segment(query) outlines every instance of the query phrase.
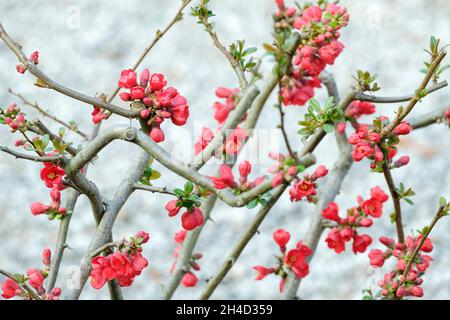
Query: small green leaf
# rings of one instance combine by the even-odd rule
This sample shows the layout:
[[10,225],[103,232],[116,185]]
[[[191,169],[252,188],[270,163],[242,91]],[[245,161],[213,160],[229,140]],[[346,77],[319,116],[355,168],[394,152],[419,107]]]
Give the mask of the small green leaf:
[[247,208],[250,209],[252,209],[256,207],[256,205],[257,207],[259,203],[259,199],[257,198],[255,199],[254,199],[247,204]]
[[184,187],[184,191],[186,195],[188,195],[193,191],[194,187],[193,183],[189,181],[185,183]]
[[447,202],[445,198],[446,197],[441,196],[439,200],[439,202],[440,206],[444,206],[442,207],[446,206]]
[[334,130],[334,126],[330,124],[327,123],[322,126],[322,127],[324,131],[328,134],[333,132]]

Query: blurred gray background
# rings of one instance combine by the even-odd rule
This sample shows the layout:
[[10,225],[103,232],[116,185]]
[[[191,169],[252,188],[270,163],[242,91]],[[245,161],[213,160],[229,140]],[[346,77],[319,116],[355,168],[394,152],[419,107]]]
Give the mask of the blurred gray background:
[[[120,1],[92,1],[38,0],[24,1],[2,0],[0,4],[1,22],[13,38],[22,44],[25,52],[40,51],[40,68],[63,84],[90,95],[103,92],[108,93],[114,88],[121,70],[131,66],[158,29],[164,27],[180,4],[178,0]],[[419,72],[426,57],[422,49],[427,48],[430,35],[440,37],[443,43],[450,43],[450,7],[447,0],[397,0],[357,1],[343,0],[342,4],[348,8],[351,17],[349,26],[342,30],[342,41],[347,47],[330,69],[335,75],[342,96],[349,88],[352,74],[361,69],[378,73],[383,95],[403,95],[414,91],[422,76]],[[186,128],[165,125],[167,140],[161,145],[171,149],[187,131],[192,138],[194,125],[214,126],[212,105],[215,100],[214,91],[217,86],[236,86],[235,78],[223,56],[212,45],[209,37],[190,15],[186,16],[155,48],[142,64],[154,72],[164,73],[172,86],[176,87],[189,100],[191,117]],[[0,267],[13,272],[25,272],[28,267],[40,267],[40,253],[44,247],[53,248],[59,222],[32,216],[28,208],[33,201],[49,201],[48,191],[38,177],[41,165],[17,160],[0,153],[0,243]],[[422,227],[431,220],[440,195],[450,196],[448,161],[450,153],[449,129],[443,125],[437,125],[415,132],[403,140],[400,155],[411,155],[411,165],[394,172],[394,179],[416,190],[415,206],[404,205],[404,219],[407,233]],[[261,282],[254,282],[253,265],[272,265],[277,248],[272,239],[272,232],[280,226],[289,230],[295,242],[305,236],[313,206],[305,203],[291,204],[286,194],[271,212],[237,263],[212,297],[227,299],[278,299],[278,279],[270,276]],[[179,218],[168,219],[163,207],[169,197],[136,192],[121,212],[114,229],[115,239],[141,230],[150,231],[151,239],[143,252],[151,263],[132,287],[123,289],[125,298],[144,299],[159,298],[161,285],[167,280],[175,246],[172,239],[174,232],[180,228]],[[350,250],[338,255],[327,248],[322,238],[309,275],[303,282],[300,294],[303,299],[360,299],[362,289],[372,286],[388,268],[377,271],[370,268],[367,254],[355,256]],[[224,44],[243,38],[249,45],[258,47],[258,54],[263,54],[262,43],[271,41],[271,15],[276,8],[272,0],[224,1],[210,1],[215,17],[217,31]],[[16,60],[12,53],[0,43],[0,104],[4,106],[19,100],[7,93],[9,87],[31,100],[35,100],[59,117],[78,122],[82,131],[91,131],[90,113],[93,107],[69,99],[57,93],[33,86],[34,79],[30,74],[20,75],[15,70]],[[204,280],[214,273],[244,228],[255,214],[256,210],[232,209],[221,204],[213,214],[214,223],[208,223],[199,242],[198,251],[204,253],[199,283],[195,289],[180,288],[174,298],[196,298],[204,284]],[[432,256],[436,258],[424,279],[425,299],[450,299],[450,232],[449,221],[442,220],[431,235],[435,246]],[[136,147],[116,142],[101,153],[88,175],[108,197],[122,178]],[[64,292],[68,271],[79,264],[94,232],[94,223],[87,200],[83,196],[77,205],[69,235],[70,250],[66,251],[58,284]],[[343,184],[342,193],[337,199],[342,211],[356,204],[356,195],[368,196],[369,188],[378,185],[387,190],[381,175],[368,172],[368,162],[363,161],[354,165]],[[395,230],[388,217],[393,208],[390,203],[385,206],[384,214],[368,232],[375,238],[381,235],[395,236]],[[443,104],[449,104],[450,90],[446,88],[428,97],[412,113],[418,115]],[[334,140],[328,136],[316,153],[319,162],[331,167],[336,156]],[[259,127],[275,129],[278,119],[272,99],[260,118]],[[155,185],[174,187],[182,185],[183,180],[156,164],[164,176]],[[290,132],[295,136],[297,120],[301,119],[305,108],[293,107],[287,110]],[[107,299],[107,289],[96,291],[87,285],[81,298]],[[5,127],[1,127],[0,145],[11,145],[18,136],[13,137]],[[392,115],[397,105],[384,105],[377,108],[381,114]],[[113,116],[104,126],[128,122]],[[262,70],[269,71],[272,63],[266,59]],[[321,89],[317,95],[323,102],[325,94]],[[293,139],[295,146],[300,147],[300,139]],[[30,117],[37,114],[26,109]],[[73,134],[74,142],[81,141]],[[54,129],[59,128],[46,120]]]

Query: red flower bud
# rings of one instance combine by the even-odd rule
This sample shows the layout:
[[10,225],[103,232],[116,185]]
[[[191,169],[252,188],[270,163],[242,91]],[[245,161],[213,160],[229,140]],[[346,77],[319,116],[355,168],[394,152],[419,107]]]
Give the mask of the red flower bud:
[[289,242],[290,238],[290,233],[282,229],[277,229],[273,234],[273,238],[276,243],[281,247],[285,247],[288,242]]
[[33,215],[38,215],[42,214],[47,213],[48,210],[50,210],[50,207],[41,203],[37,202],[35,202],[31,204],[31,211]]

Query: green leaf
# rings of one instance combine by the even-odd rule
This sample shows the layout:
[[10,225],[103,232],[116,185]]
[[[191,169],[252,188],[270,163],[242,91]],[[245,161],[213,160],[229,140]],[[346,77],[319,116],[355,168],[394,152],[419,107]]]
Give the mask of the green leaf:
[[188,195],[193,191],[194,187],[193,183],[189,181],[185,183],[184,187],[184,191],[186,195]]
[[149,176],[149,180],[155,180],[160,178],[161,177],[161,173],[160,172],[156,170],[152,170],[152,173],[150,177]]
[[252,47],[247,49],[242,53],[242,56],[246,56],[251,54],[257,51],[257,48],[256,47]]
[[250,209],[252,209],[256,207],[256,205],[257,207],[259,203],[259,199],[257,198],[255,199],[254,199],[247,204],[247,208]]
[[174,188],[174,192],[177,196],[181,197],[184,197],[185,195],[184,191],[178,188],[176,188],[175,190]]
[[334,126],[330,124],[327,123],[322,126],[322,127],[324,131],[328,134],[333,132],[334,130]]
[[439,202],[440,206],[444,206],[442,207],[446,206],[447,202],[445,198],[446,197],[441,196],[439,200]]
[[319,102],[315,99],[310,99],[309,103],[311,108],[318,113],[322,111],[321,110]]

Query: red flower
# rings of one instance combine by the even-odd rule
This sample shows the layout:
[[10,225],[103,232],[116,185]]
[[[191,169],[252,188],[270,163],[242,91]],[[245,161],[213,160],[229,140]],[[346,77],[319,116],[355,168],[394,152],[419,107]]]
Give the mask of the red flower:
[[179,244],[183,243],[184,240],[186,236],[187,232],[187,231],[183,229],[184,230],[180,230],[177,232],[176,233],[174,237],[175,242],[179,243]]
[[188,287],[193,287],[197,284],[198,280],[198,278],[192,272],[188,272],[184,274],[182,279],[181,282],[183,286]]
[[368,143],[364,141],[361,141],[357,143],[353,151],[352,158],[353,156],[354,161],[358,162],[359,161],[366,157],[370,157],[373,153],[374,151],[372,147]]
[[246,178],[250,173],[252,169],[252,167],[249,161],[246,160],[240,164],[239,167],[239,172],[241,177]]
[[350,105],[346,112],[347,115],[354,118],[358,118],[362,116],[363,115],[369,115],[375,113],[376,109],[374,104],[373,103],[356,100],[350,104]]
[[28,281],[30,285],[38,291],[42,291],[43,289],[44,276],[43,275],[41,270],[35,269],[28,269],[27,272],[29,279]]
[[182,224],[183,228],[189,231],[194,229],[199,226],[203,225],[204,221],[203,213],[202,212],[199,208],[195,207],[194,208],[192,212],[187,211],[181,216]]
[[144,231],[140,231],[133,237],[136,239],[140,239],[138,238],[142,239],[141,244],[147,243],[149,241],[150,237],[149,233],[148,233]]
[[253,269],[257,271],[257,275],[255,279],[255,280],[259,280],[258,281],[263,279],[268,275],[274,272],[274,270],[270,268],[267,268],[263,266],[254,266]]
[[91,286],[96,289],[103,287],[107,280],[112,281],[116,276],[116,271],[112,268],[111,263],[109,257],[104,257],[98,256],[93,259],[91,263],[92,264],[91,279]]
[[57,188],[60,190],[64,189],[64,187],[62,183],[62,179],[65,174],[65,173],[64,169],[58,166],[54,165],[50,163],[44,163],[44,167],[45,168],[41,169],[40,175],[41,179],[45,182],[46,186],[50,188]]
[[44,204],[37,202],[33,202],[31,205],[31,211],[33,215],[38,215],[47,213],[50,209],[50,206],[48,206]]
[[375,267],[382,267],[385,261],[386,257],[383,251],[382,251],[378,249],[372,249],[369,253],[368,258],[369,256],[370,262],[370,264]]
[[341,235],[340,230],[337,228],[332,228],[329,232],[325,240],[327,244],[330,249],[334,249],[336,253],[340,253],[344,251],[345,251],[345,241]]
[[163,89],[166,86],[167,82],[164,78],[164,75],[160,74],[152,74],[150,78],[149,84],[151,89],[154,91],[159,91]]
[[29,60],[33,62],[35,65],[39,64],[39,59],[38,61],[39,56],[39,52],[37,51],[34,52],[30,55]]
[[273,238],[276,243],[282,248],[286,246],[290,239],[290,233],[282,229],[277,229],[273,234]]
[[236,183],[234,180],[234,176],[233,176],[231,167],[225,164],[222,164],[219,171],[220,176],[218,177],[210,177],[213,182],[216,189],[224,189],[228,187],[233,189],[236,187]]
[[[420,249],[421,251],[429,253],[430,252],[433,250],[433,245],[430,239],[428,238],[426,238],[421,248]],[[422,240],[423,236],[421,235],[420,235],[416,238],[415,242],[415,246],[418,246]]]
[[354,235],[352,249],[355,254],[359,252],[360,253],[361,253],[365,252],[367,248],[372,242],[371,236],[363,234],[365,235]]
[[178,200],[171,200],[166,204],[165,208],[168,212],[169,217],[173,217],[173,216],[177,215],[181,208],[182,207],[177,206]]
[[164,132],[158,127],[153,127],[150,132],[150,136],[156,143],[160,143],[160,142],[164,141],[165,137]]
[[370,191],[371,197],[381,202],[386,202],[389,198],[389,197],[380,187],[376,186],[377,187],[373,187]]
[[172,108],[171,117],[172,122],[176,125],[179,126],[185,125],[189,116],[189,107],[186,105],[179,105]]
[[50,266],[51,260],[51,250],[47,248],[42,252],[42,263],[46,266]]
[[412,130],[412,126],[407,122],[406,121],[402,121],[394,130],[394,134],[399,135],[405,135],[409,134]]
[[9,299],[14,297],[17,295],[21,294],[22,290],[21,291],[20,287],[17,282],[9,278],[8,278],[3,282],[2,287],[2,297],[6,299]]
[[303,179],[293,185],[289,190],[290,196],[291,201],[300,201],[303,197],[307,197],[312,196],[316,194],[316,191],[314,185],[311,181]]
[[137,77],[136,72],[130,69],[126,70],[124,70],[122,71],[118,82],[118,86],[121,88],[131,89],[132,88],[138,85],[137,81]]
[[340,219],[339,214],[338,215],[339,210],[338,205],[334,202],[330,202],[327,207],[323,210],[322,215],[325,218],[339,223]]
[[365,213],[372,216],[376,218],[381,217],[382,213],[382,204],[378,199],[374,198],[370,198],[362,203],[361,207]]
[[285,255],[284,262],[290,267],[294,273],[298,278],[302,278],[308,275],[309,271],[309,267],[306,261],[306,256],[311,255],[311,250],[306,246],[300,243],[300,247],[291,250]]
[[324,177],[328,174],[328,170],[325,166],[321,165],[319,166],[318,166],[312,176],[314,180],[315,179],[316,179]]

